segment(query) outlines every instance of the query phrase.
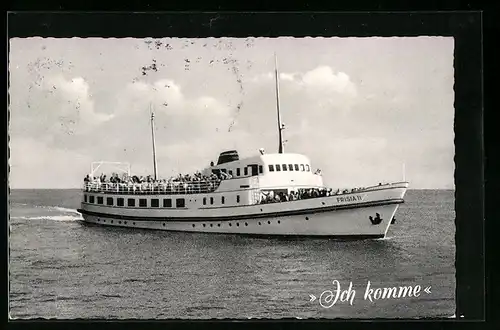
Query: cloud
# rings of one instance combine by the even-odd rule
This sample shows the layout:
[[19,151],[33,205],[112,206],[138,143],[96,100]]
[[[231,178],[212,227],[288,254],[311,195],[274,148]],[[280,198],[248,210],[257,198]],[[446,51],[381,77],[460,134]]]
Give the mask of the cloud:
[[65,149],[60,149],[48,146],[44,143],[34,138],[13,138],[10,142],[10,156],[9,160],[10,170],[9,181],[11,187],[18,188],[74,188],[80,186],[84,175],[88,173],[91,160],[89,157],[74,151]]
[[339,72],[335,73],[329,66],[321,66],[307,72],[303,76],[296,80],[300,83],[319,92],[328,93],[337,93],[356,96],[356,89],[354,85],[347,74],[343,72]]
[[[20,133],[24,136],[36,136],[49,141],[68,139],[73,135],[80,135],[88,133],[101,124],[113,119],[113,114],[96,113],[89,84],[82,77],[66,78],[61,75],[47,75],[40,84],[29,87],[26,98],[18,98],[20,94],[10,91],[11,103],[10,107],[11,115],[11,133],[15,134]],[[13,91],[20,86],[13,86]]]
[[229,107],[223,104],[213,97],[209,96],[201,96],[193,98],[188,98],[184,95],[180,86],[170,79],[161,79],[151,83],[140,81],[129,84],[120,97],[120,111],[125,112],[147,110],[151,104],[154,108],[155,112],[159,112],[174,116],[197,116],[208,113],[214,116],[228,117],[230,113]]
[[296,74],[285,73],[281,73],[279,74],[280,80],[290,81],[294,81],[296,78]]
[[64,116],[67,115],[71,116],[76,112],[78,120],[82,122],[83,126],[101,124],[113,118],[114,114],[105,114],[96,112],[94,108],[94,103],[89,85],[83,77],[75,77],[70,80],[68,80],[61,76],[57,76],[46,82],[45,87],[49,89],[51,85],[54,90],[60,90],[60,97],[65,101],[62,106],[60,115]]
[[[280,72],[280,100],[283,105],[298,110],[295,115],[299,115],[299,109],[303,111],[307,109],[308,117],[312,119],[321,117],[330,114],[336,117],[346,116],[360,100],[356,86],[345,72],[335,72],[331,67],[322,65],[308,71],[300,72]],[[271,83],[274,83],[274,75],[270,72],[256,75],[250,80],[252,83],[268,93],[274,90],[274,86],[271,90]]]
[[[315,95],[320,95],[327,96],[332,94],[341,94],[353,97],[357,95],[357,89],[355,85],[347,74],[341,71],[335,72],[331,67],[322,65],[304,73],[296,72],[288,73],[284,72],[280,73],[280,81],[289,82],[293,83],[297,87]],[[274,75],[270,72],[254,76],[251,80],[253,82],[261,82],[274,79]]]
[[[153,82],[138,81],[124,86],[123,90],[117,95],[115,117],[107,121],[105,125],[97,127],[91,133],[86,135],[85,141],[73,146],[83,153],[91,155],[96,159],[102,159],[112,161],[126,161],[132,159],[140,160],[134,163],[137,169],[148,168],[151,157],[151,137],[150,104],[155,112],[155,133],[158,158],[172,159],[185,158],[192,161],[193,157],[198,156],[201,151],[192,149],[210,143],[214,146],[203,149],[218,153],[216,140],[221,143],[220,137],[229,134],[228,129],[233,118],[233,109],[213,97],[204,95],[195,97],[189,97],[184,94],[181,86],[171,79],[160,79]],[[176,164],[168,162],[169,166]]]

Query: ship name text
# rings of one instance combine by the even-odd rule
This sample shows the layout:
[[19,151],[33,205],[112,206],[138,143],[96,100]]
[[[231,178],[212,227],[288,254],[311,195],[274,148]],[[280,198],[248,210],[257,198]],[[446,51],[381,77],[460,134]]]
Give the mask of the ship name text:
[[364,198],[362,196],[358,195],[350,195],[352,196],[347,196],[337,197],[337,202],[341,203],[344,202],[353,202],[360,201]]

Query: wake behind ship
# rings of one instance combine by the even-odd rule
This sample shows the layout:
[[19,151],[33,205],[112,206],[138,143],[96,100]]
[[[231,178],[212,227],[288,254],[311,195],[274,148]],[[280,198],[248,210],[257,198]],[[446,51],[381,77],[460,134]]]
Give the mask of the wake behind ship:
[[91,171],[85,180],[80,211],[85,222],[101,225],[161,230],[231,234],[369,238],[381,238],[385,236],[404,197],[408,186],[408,182],[397,182],[350,189],[334,189],[324,186],[321,172],[314,171],[310,159],[306,155],[284,152],[282,134],[283,127],[280,116],[279,99],[278,70],[275,66],[279,147],[277,153],[266,154],[262,149],[254,156],[240,159],[237,150],[232,150],[220,153],[217,164],[212,163],[196,174],[160,180],[157,175],[154,129],[154,113],[151,114],[154,177],[140,178],[131,175],[129,164],[111,163],[122,170],[122,175],[115,174],[109,178],[103,175],[95,177],[97,170],[107,162],[93,162]]

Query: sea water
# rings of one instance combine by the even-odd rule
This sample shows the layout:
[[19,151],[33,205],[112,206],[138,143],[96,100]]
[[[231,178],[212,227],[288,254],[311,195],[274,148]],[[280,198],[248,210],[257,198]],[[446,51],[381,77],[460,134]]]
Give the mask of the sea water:
[[[17,318],[163,319],[168,318],[204,319],[215,318],[396,318],[447,317],[455,313],[455,259],[454,190],[409,190],[396,215],[396,222],[389,230],[387,239],[361,240],[255,238],[216,234],[164,232],[125,228],[111,228],[84,224],[76,211],[82,196],[79,190],[13,190],[10,197],[9,246],[10,317]],[[364,300],[362,296],[368,281],[373,288],[408,286],[427,288],[431,293],[421,292],[420,296],[397,299]],[[352,302],[323,307],[319,298],[325,291],[332,290],[334,281],[344,288],[351,286],[358,294]]]

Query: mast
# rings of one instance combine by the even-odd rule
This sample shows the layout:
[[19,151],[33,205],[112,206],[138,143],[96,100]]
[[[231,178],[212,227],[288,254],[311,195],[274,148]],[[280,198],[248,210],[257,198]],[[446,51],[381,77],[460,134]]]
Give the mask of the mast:
[[153,159],[154,175],[154,179],[156,182],[157,178],[157,168],[156,153],[155,142],[154,123],[154,113],[152,109],[151,103],[150,103],[151,123],[152,143]]
[[281,153],[280,154],[284,152],[284,147],[283,142],[282,131],[284,128],[282,123],[281,122],[280,110],[279,89],[279,76],[278,72],[277,57],[275,52],[275,70],[276,92],[276,100],[277,112],[278,132],[279,144],[278,153]]

